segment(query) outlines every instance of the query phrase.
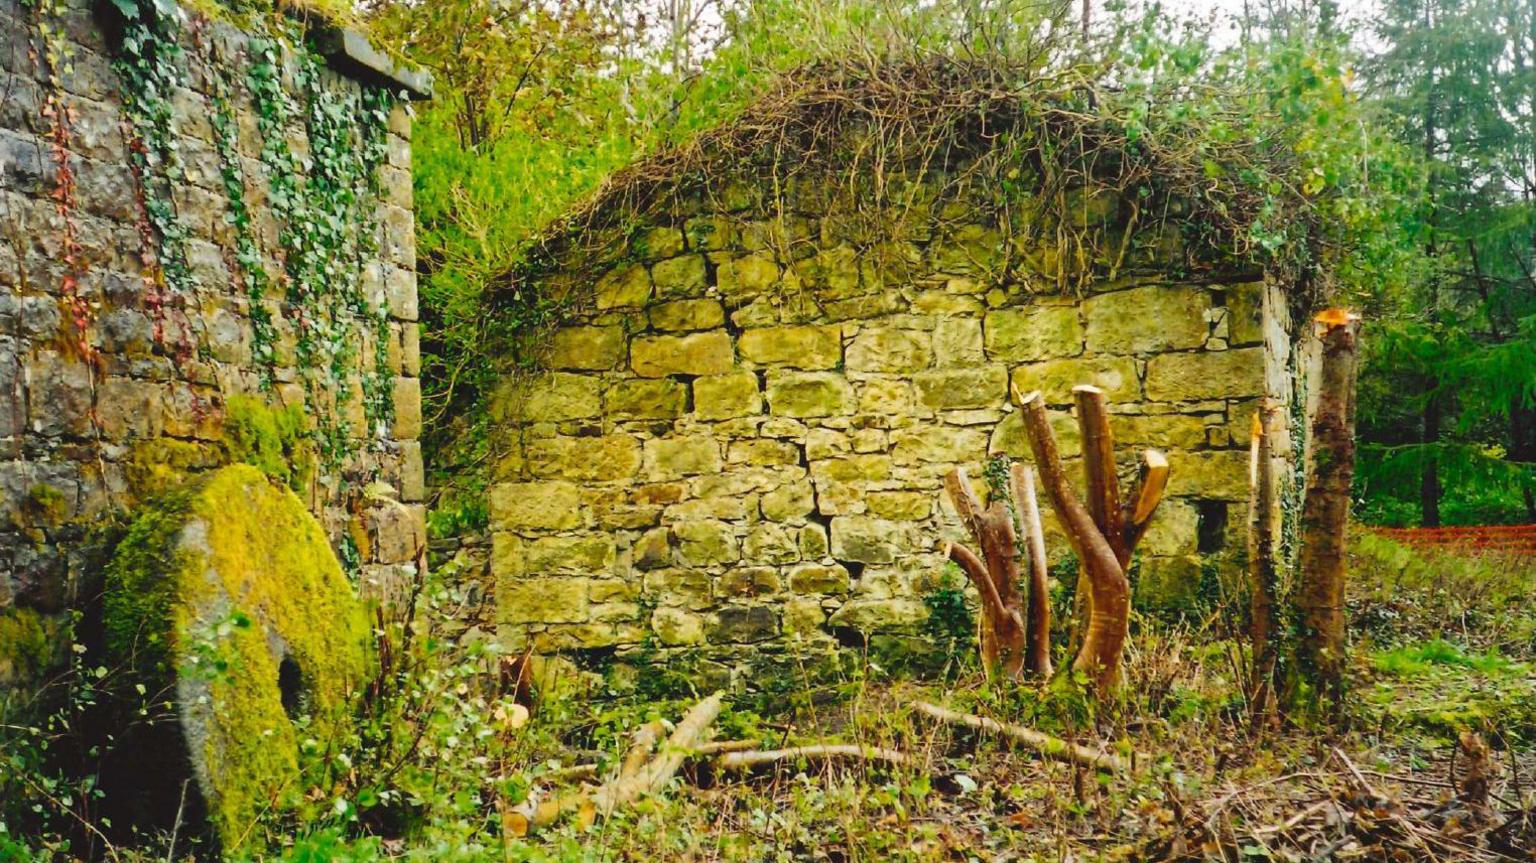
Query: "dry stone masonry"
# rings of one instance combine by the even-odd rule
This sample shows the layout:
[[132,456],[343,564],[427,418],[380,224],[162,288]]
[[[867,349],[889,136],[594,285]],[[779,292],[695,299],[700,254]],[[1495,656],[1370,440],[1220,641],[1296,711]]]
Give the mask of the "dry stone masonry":
[[[962,465],[979,481],[990,453],[1028,460],[1028,445],[1008,388],[1043,391],[1076,477],[1077,430],[1069,412],[1072,386],[1091,383],[1107,391],[1122,454],[1147,446],[1165,449],[1172,467],[1170,494],[1143,544],[1134,578],[1140,606],[1178,604],[1199,588],[1204,568],[1242,553],[1248,491],[1248,426],[1261,397],[1290,400],[1292,344],[1285,292],[1260,272],[1238,270],[1194,279],[1178,274],[1177,255],[1151,256],[1130,274],[1065,293],[1039,272],[1003,266],[1002,253],[1017,244],[980,208],[930,195],[918,219],[871,243],[848,235],[845,215],[815,194],[791,195],[785,207],[725,203],[733,196],[685,194],[681,182],[660,213],[622,236],[609,260],[592,272],[570,252],[541,278],[546,289],[570,283],[584,302],[572,320],[552,334],[541,372],[509,377],[494,401],[502,453],[489,494],[498,632],[514,648],[693,652],[728,669],[751,669],[751,658],[867,644],[897,645],[919,631],[928,609],[922,598],[945,573],[940,540],[964,533],[941,489],[945,472]],[[1099,197],[1094,217],[1112,225],[1122,217],[1120,202]],[[1053,558],[1071,557],[1059,531],[1047,524]]]
[[[0,631],[39,648],[17,652],[0,643],[0,685],[39,670],[48,658],[42,644],[66,607],[92,589],[102,563],[92,555],[104,525],[186,477],[231,460],[249,461],[294,486],[321,517],[344,562],[366,582],[389,582],[411,569],[422,541],[419,364],[409,113],[396,97],[416,79],[394,80],[348,36],[331,56],[308,64],[272,37],[190,13],[144,75],[162,75],[169,86],[163,101],[153,101],[116,65],[132,32],[108,5],[78,0],[0,1]],[[299,231],[328,168],[318,137],[377,148],[377,163],[364,163],[348,243],[319,260],[301,259]],[[323,265],[327,292],[301,292]]]

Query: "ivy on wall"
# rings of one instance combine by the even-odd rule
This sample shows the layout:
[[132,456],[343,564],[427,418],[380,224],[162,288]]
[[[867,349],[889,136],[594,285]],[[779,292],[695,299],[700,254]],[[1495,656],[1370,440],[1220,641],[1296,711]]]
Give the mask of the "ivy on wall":
[[[338,468],[353,450],[354,429],[346,410],[360,395],[369,436],[383,436],[392,417],[388,310],[382,294],[375,303],[364,294],[363,276],[378,250],[379,169],[387,149],[386,127],[392,97],[377,88],[355,89],[327,79],[322,60],[306,43],[298,21],[243,9],[242,28],[251,33],[243,81],[229,58],[205,58],[210,72],[209,114],[232,237],[232,280],[247,301],[252,333],[251,353],[263,390],[274,386],[281,336],[272,310],[275,300],[287,303],[282,312],[295,328],[293,350],[314,442],[325,467]],[[180,362],[193,355],[194,330],[183,311],[199,302],[200,288],[187,256],[188,230],[179,217],[174,190],[187,180],[180,153],[172,97],[187,81],[187,60],[182,46],[184,11],[167,0],[113,0],[126,19],[119,70],[130,139],[130,160],[138,183],[147,305],[156,318],[156,339],[164,346],[164,320],[180,313],[182,342],[167,348]],[[257,213],[249,203],[234,103],[243,85],[254,108],[268,205],[277,224],[277,249],[263,249]],[[371,336],[372,353],[365,356],[356,343],[359,327]],[[199,332],[195,353],[206,359],[209,346]],[[295,147],[292,132],[302,129],[307,147]]]

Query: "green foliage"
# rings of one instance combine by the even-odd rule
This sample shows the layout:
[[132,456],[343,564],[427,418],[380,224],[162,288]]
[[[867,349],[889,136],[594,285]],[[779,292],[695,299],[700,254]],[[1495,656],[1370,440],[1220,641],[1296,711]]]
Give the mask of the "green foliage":
[[967,600],[965,579],[952,564],[946,566],[944,571],[930,588],[920,596],[929,612],[922,626],[922,631],[937,654],[945,659],[946,668],[956,672],[974,657],[973,647],[975,632],[974,612]]
[[1536,92],[1536,66],[1528,44],[1535,13],[1529,4],[1504,0],[1388,0],[1376,25],[1379,47],[1363,64],[1374,98],[1393,115],[1395,133],[1415,154],[1425,176],[1403,225],[1415,256],[1414,267],[1376,296],[1372,344],[1361,385],[1361,457],[1357,490],[1368,518],[1387,523],[1481,523],[1536,520],[1536,288],[1536,162],[1532,158],[1535,127],[1529,107]]
[[254,396],[234,396],[225,403],[224,441],[231,461],[252,465],[270,477],[296,491],[303,491],[308,485],[314,469],[314,458],[306,414],[301,406],[273,407]]

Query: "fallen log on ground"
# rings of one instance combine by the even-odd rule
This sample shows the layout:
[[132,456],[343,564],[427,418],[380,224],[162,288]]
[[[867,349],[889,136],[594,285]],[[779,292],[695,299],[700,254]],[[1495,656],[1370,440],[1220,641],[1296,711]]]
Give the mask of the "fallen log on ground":
[[886,748],[848,744],[823,744],[801,746],[772,750],[758,750],[727,752],[720,755],[714,763],[723,770],[742,770],[799,759],[814,760],[856,760],[880,762],[894,766],[910,766],[915,762],[903,752]]
[[976,715],[960,713],[927,702],[914,702],[916,712],[938,721],[997,734],[1026,745],[1047,757],[1079,764],[1113,773],[1129,773],[1129,767],[1125,760],[1117,755],[1070,742],[1038,731]]

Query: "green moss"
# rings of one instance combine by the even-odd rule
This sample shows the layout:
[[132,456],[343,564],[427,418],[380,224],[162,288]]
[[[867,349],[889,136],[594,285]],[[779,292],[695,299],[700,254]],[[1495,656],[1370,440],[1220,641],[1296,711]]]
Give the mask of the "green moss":
[[231,461],[249,464],[258,468],[264,473],[296,490],[304,489],[312,475],[314,467],[314,454],[307,417],[302,406],[297,404],[280,407],[270,406],[258,398],[250,396],[236,396],[229,399],[225,408],[224,441]]
[[135,442],[124,464],[126,483],[134,496],[140,499],[159,497],[184,484],[191,476],[224,463],[224,456],[212,445],[194,443],[168,438],[153,438]]
[[56,627],[34,610],[25,608],[13,608],[0,611],[0,684],[37,680],[54,661],[55,635]]
[[[233,465],[209,474],[193,485],[170,494],[138,516],[109,564],[103,614],[107,653],[133,671],[149,693],[174,692],[180,729],[214,831],[230,850],[248,841],[260,813],[282,806],[303,791],[297,758],[302,738],[330,741],[342,728],[349,699],[365,676],[368,625],[320,526],[298,498],[250,465]],[[292,662],[304,699],[285,708],[279,666]],[[301,711],[308,715],[307,724],[289,714]]]
[[70,501],[60,490],[45,484],[38,484],[29,489],[23,509],[33,525],[45,527],[56,527],[64,522],[70,512]]

